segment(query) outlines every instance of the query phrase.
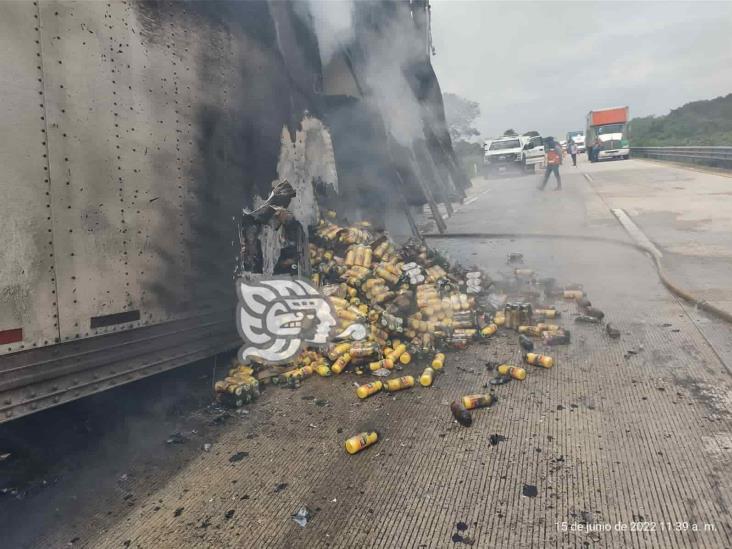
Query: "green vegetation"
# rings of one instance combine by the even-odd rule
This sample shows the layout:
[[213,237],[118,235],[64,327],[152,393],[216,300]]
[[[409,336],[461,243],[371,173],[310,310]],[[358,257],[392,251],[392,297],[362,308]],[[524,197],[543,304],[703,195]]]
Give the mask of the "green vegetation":
[[648,146],[732,146],[732,94],[709,100],[695,101],[673,110],[665,116],[636,118],[632,119],[630,124],[631,146],[639,147]]

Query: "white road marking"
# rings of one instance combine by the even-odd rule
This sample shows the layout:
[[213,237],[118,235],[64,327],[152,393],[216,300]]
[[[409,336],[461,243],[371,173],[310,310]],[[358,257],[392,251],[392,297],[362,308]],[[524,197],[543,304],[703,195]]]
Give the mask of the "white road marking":
[[616,217],[636,243],[646,248],[658,259],[662,258],[662,254],[652,242],[632,220],[623,209],[618,208],[614,208],[610,210]]
[[463,206],[468,205],[474,202],[481,196],[486,193],[490,191],[490,189],[481,192],[467,200],[462,204]]

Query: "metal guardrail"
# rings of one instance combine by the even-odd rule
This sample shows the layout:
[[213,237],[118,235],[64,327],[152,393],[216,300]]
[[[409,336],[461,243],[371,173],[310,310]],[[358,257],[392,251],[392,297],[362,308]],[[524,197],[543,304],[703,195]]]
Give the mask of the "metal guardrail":
[[679,146],[675,147],[631,147],[631,156],[638,158],[647,158],[718,167],[732,169],[732,146]]

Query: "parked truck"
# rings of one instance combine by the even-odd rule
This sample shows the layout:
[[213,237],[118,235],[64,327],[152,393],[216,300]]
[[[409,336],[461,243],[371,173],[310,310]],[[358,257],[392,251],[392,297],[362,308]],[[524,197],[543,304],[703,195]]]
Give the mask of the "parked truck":
[[492,140],[487,140],[484,145],[484,164],[487,174],[493,175],[513,169],[533,174],[537,165],[542,168],[544,161],[544,150],[543,139],[537,132],[533,131],[519,136],[505,136]]
[[[589,158],[593,162],[606,159],[614,159],[618,158],[627,159],[630,154],[630,149],[628,132],[629,110],[628,106],[621,106],[590,111],[587,115],[585,141]],[[596,140],[599,140],[599,151],[594,151]]]
[[[294,251],[299,258],[294,266],[279,233],[269,229],[253,236],[251,273],[308,275],[306,227],[318,220],[318,200],[329,198],[351,219],[396,219],[410,207],[456,199],[467,180],[459,171],[445,123],[440,89],[430,64],[428,2],[356,3],[353,15],[355,56],[343,48],[321,58],[317,38],[329,32],[304,15],[298,3],[261,0],[204,2],[102,2],[47,0],[0,3],[0,124],[4,137],[0,151],[0,358],[0,423],[216,354],[240,344],[233,313],[236,302],[233,279],[244,244],[238,221],[244,208],[255,208],[271,193],[273,182],[287,180],[298,193],[291,208],[295,219],[305,230]],[[410,70],[398,70],[401,104],[374,101],[370,93],[382,83],[367,76],[365,67],[382,66],[387,72],[408,53]],[[432,121],[418,133],[395,140],[385,121],[406,106],[419,119]],[[372,46],[395,36],[409,36],[409,52],[396,45],[384,60]]]

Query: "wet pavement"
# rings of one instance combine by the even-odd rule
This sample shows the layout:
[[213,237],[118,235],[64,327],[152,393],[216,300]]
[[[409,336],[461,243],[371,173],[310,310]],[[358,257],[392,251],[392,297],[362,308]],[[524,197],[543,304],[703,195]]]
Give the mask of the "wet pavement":
[[[364,379],[349,372],[336,378],[309,378],[300,389],[268,388],[257,402],[238,413],[226,414],[207,406],[211,364],[153,378],[29,418],[12,431],[16,445],[36,431],[49,439],[28,445],[43,467],[63,462],[49,473],[54,486],[31,489],[21,498],[9,492],[0,499],[1,530],[12,532],[12,546],[25,547],[478,547],[727,547],[731,545],[732,379],[719,357],[728,327],[685,306],[660,284],[650,259],[636,250],[615,244],[533,239],[433,240],[459,262],[478,264],[496,278],[512,276],[506,258],[509,252],[522,252],[526,266],[564,282],[582,283],[593,301],[621,331],[620,340],[610,339],[598,325],[574,325],[575,305],[559,301],[561,323],[572,329],[573,344],[551,350],[558,364],[550,370],[529,368],[527,379],[496,387],[497,405],[474,413],[472,428],[453,423],[448,403],[460,395],[481,392],[494,373],[486,365],[495,360],[521,362],[514,332],[503,331],[490,342],[448,354],[444,370],[432,386],[358,401],[353,384]],[[646,185],[637,174],[658,169],[658,164],[630,161],[563,168],[564,191],[536,191],[538,176],[476,181],[472,194],[447,223],[452,232],[538,232],[593,235],[631,240],[609,209],[622,207],[662,250],[679,249],[649,217],[630,198]],[[346,455],[341,444],[353,432],[378,429],[380,442],[355,456]],[[86,447],[78,434],[54,457],[55,445],[80,424],[73,405],[90,414],[94,433]],[[304,527],[292,519],[304,505],[310,513]],[[660,209],[664,189],[647,202]],[[411,363],[403,372],[417,375],[423,366]],[[673,229],[705,240],[698,230]],[[35,429],[52,424],[54,436]]]

